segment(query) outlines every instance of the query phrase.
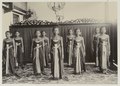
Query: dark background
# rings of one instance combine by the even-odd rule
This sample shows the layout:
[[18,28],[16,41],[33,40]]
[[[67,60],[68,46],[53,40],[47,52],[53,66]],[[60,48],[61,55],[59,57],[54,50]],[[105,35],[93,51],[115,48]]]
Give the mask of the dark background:
[[[86,58],[85,56],[86,62],[95,62],[95,59],[92,54],[92,47],[91,49],[92,42],[92,38],[96,27],[100,27],[105,26],[107,29],[107,33],[110,37],[111,51],[110,61],[113,62],[114,59],[116,64],[117,62],[117,25],[113,25],[109,23],[98,23],[88,24],[90,23],[86,24],[86,23],[84,24],[60,24],[59,26],[60,30],[60,34],[63,38],[64,44],[64,50],[65,56],[64,58],[65,62],[66,62],[68,58],[66,56],[66,36],[68,33],[68,29],[72,29],[75,30],[76,28],[80,28],[80,29],[82,33],[82,35],[84,38],[86,50]],[[32,59],[30,57],[31,47],[31,43],[33,36],[34,38],[34,34],[35,30],[38,30],[42,31],[42,30],[46,31],[48,37],[50,38],[52,35],[52,31],[53,27],[57,26],[55,25],[25,25],[21,26],[23,25],[12,26],[14,25],[10,26],[10,30],[13,34],[17,31],[19,31],[20,32],[22,37],[23,37],[24,43],[24,47],[25,51],[24,56],[24,63],[32,62]]]

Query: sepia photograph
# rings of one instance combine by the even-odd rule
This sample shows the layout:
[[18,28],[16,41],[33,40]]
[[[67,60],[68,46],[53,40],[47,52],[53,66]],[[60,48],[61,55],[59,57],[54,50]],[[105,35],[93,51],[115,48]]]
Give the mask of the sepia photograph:
[[58,2],[54,1],[42,2],[2,2],[1,8],[2,8],[2,49],[1,56],[2,54],[1,61],[2,66],[1,70],[2,76],[2,84],[110,84],[117,85],[118,83],[118,29],[117,24],[118,26],[117,20],[118,22],[117,13],[117,0],[112,1],[108,0],[101,2],[97,0],[93,2],[86,1],[88,2],[74,2],[66,1]]

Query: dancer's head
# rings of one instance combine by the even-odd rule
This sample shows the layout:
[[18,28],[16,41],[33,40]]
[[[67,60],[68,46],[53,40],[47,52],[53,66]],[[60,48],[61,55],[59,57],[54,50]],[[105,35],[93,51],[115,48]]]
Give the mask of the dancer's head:
[[95,30],[96,35],[97,34],[100,33],[100,28],[97,27]]
[[16,37],[20,36],[20,32],[18,31],[16,31],[15,34]]
[[53,33],[54,35],[58,35],[59,33],[59,28],[58,27],[54,27],[53,29]]
[[70,36],[71,35],[73,34],[73,30],[71,29],[68,30]]
[[35,36],[38,37],[42,36],[41,35],[41,32],[38,30],[35,31]]
[[76,36],[80,36],[81,34],[81,32],[79,28],[78,28],[75,30]]
[[106,27],[101,27],[101,31],[100,29],[101,33],[101,34],[105,34],[106,32]]
[[10,31],[6,31],[5,34],[7,38],[10,38],[12,35]]
[[46,32],[44,31],[42,31],[42,35],[43,37],[46,36]]

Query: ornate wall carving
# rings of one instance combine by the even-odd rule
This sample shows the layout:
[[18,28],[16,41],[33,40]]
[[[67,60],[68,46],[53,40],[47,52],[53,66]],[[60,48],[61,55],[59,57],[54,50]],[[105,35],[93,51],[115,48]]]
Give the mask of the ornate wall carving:
[[101,22],[95,19],[89,18],[83,18],[83,19],[69,20],[67,20],[63,22],[58,22],[58,23],[50,21],[44,20],[46,21],[40,20],[26,20],[19,22],[16,23],[11,25],[12,26],[26,26],[29,25],[27,26],[37,25],[35,26],[44,25],[48,25],[61,24],[79,24],[88,23],[86,24],[91,23],[101,23]]

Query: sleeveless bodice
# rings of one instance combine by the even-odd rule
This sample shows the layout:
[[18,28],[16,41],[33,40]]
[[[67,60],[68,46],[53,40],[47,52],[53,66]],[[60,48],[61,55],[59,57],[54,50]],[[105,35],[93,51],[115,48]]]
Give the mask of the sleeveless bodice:
[[13,46],[13,41],[5,41],[5,48],[7,45],[12,46]]
[[68,46],[69,45],[73,44],[74,38],[72,37],[67,37],[68,42]]
[[52,40],[53,42],[53,46],[57,44],[58,46],[60,44],[60,40]]
[[107,45],[108,39],[106,38],[99,38],[99,42],[100,44],[104,44]]
[[41,47],[43,43],[41,42],[43,41],[34,41],[33,43],[33,47],[37,47],[38,43],[40,47],[41,44]]
[[76,40],[75,38],[74,45],[76,46],[80,46],[82,44],[82,40]]
[[17,43],[21,43],[21,40],[17,40],[15,39],[16,44]]
[[48,40],[46,39],[44,39],[44,43],[48,43]]

